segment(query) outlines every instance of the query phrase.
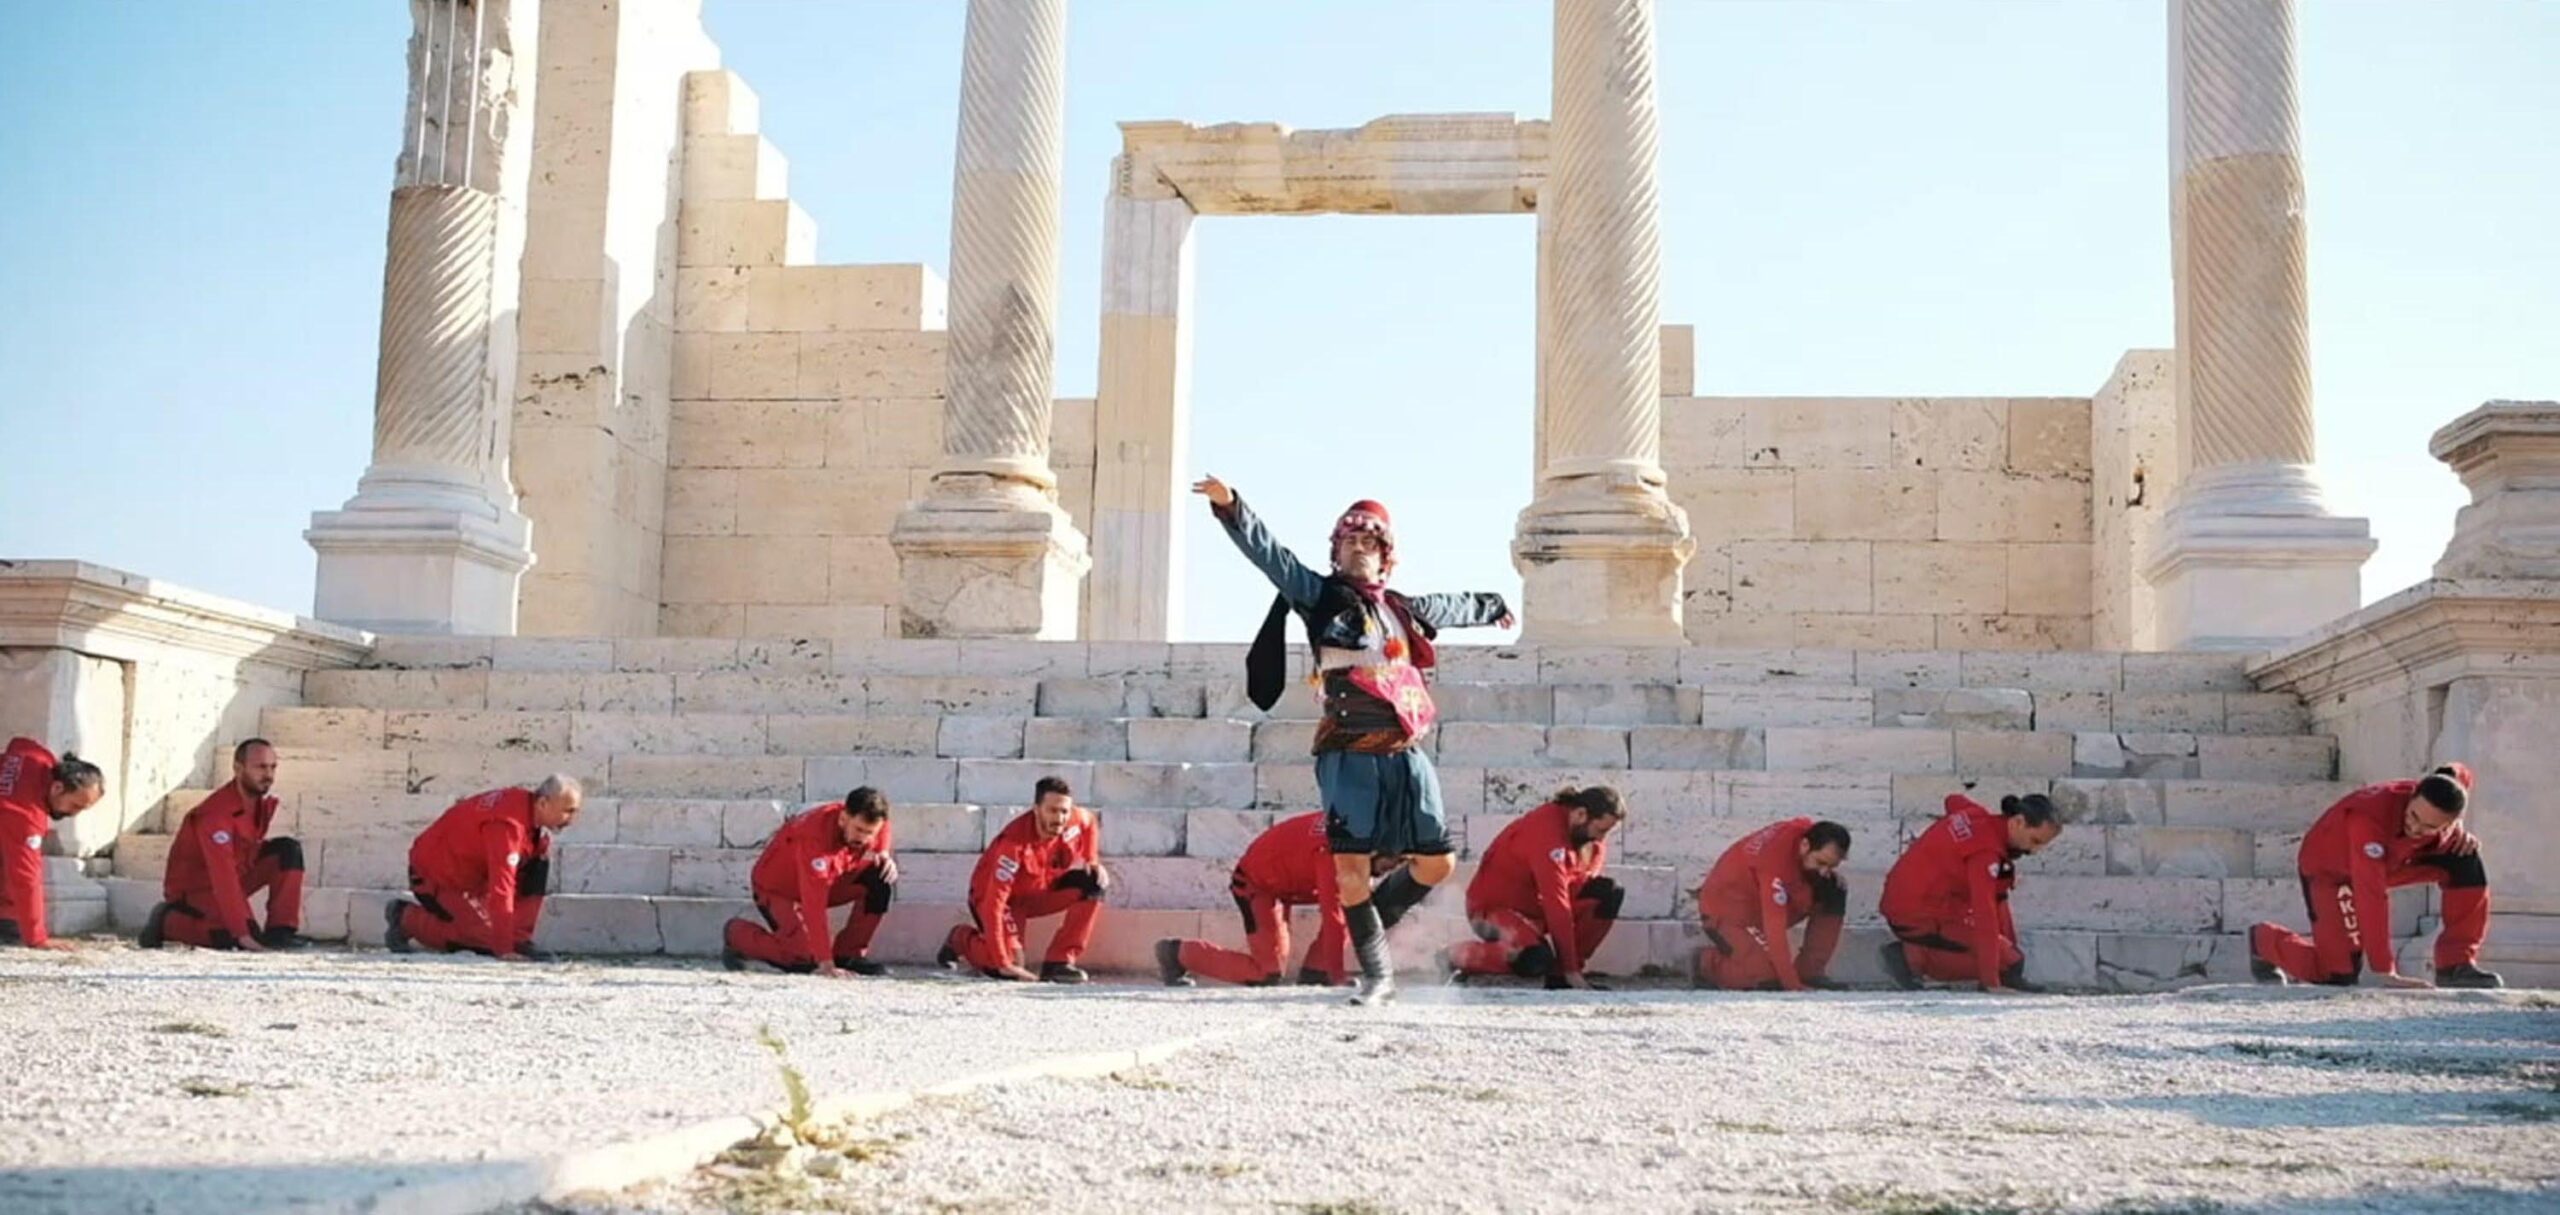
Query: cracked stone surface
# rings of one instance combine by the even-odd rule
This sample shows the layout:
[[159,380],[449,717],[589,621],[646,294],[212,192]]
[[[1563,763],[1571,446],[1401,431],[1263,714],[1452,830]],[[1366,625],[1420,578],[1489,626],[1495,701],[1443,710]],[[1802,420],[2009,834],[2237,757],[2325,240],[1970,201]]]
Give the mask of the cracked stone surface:
[[1041,1081],[913,1108],[862,1124],[824,1181],[717,1167],[682,1181],[567,1204],[576,1215],[732,1210],[989,1211],[1831,1211],[2526,1212],[2560,1204],[2560,1003],[2548,994],[2285,990],[2217,986],[2168,995],[2094,998],[1824,994],[1796,997],[1633,990],[1600,994],[1424,989],[1382,1013],[1337,1008],[1300,993],[1266,993],[1294,1010],[1278,1029],[1216,1041],[1153,1066],[1098,1079]]

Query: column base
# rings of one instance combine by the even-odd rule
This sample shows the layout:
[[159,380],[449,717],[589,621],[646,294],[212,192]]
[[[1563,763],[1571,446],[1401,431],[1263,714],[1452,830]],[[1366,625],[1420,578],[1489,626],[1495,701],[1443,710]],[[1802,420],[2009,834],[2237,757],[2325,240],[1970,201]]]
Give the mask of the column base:
[[899,635],[906,638],[996,638],[1064,640],[1076,638],[1081,582],[1091,566],[1085,538],[1049,496],[1026,484],[967,474],[937,479],[933,495],[899,515],[890,539],[900,561],[901,597]]
[[2164,517],[2146,574],[2153,585],[2161,646],[2174,650],[2250,651],[2271,649],[2303,636],[2362,607],[2360,568],[2378,547],[2364,518],[2330,515],[2306,467],[2287,463],[2217,467],[2193,477]]
[[529,522],[509,508],[456,493],[450,485],[408,485],[369,475],[357,495],[338,511],[316,512],[304,537],[319,556],[314,615],[323,620],[379,633],[511,635],[516,631],[519,582],[533,562]]
[[1519,515],[1512,559],[1523,579],[1522,644],[1684,644],[1683,567],[1696,550],[1685,512],[1654,487],[1632,478],[1612,478],[1604,485],[1591,484],[1599,478],[1547,482],[1537,499]]

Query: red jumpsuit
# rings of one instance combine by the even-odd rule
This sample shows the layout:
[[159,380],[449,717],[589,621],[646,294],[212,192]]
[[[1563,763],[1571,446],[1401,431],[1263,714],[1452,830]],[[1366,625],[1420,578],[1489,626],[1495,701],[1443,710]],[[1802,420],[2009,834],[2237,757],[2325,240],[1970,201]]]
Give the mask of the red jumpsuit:
[[476,795],[455,804],[413,842],[409,855],[410,883],[418,902],[403,910],[402,929],[416,944],[434,951],[467,950],[495,955],[518,953],[532,941],[548,883],[550,837],[533,823],[534,793],[528,789],[508,788]]
[[270,795],[252,805],[236,781],[225,785],[188,812],[173,843],[164,876],[164,899],[169,907],[162,924],[165,938],[202,947],[229,949],[258,931],[246,896],[261,889],[268,890],[268,929],[299,929],[305,863],[299,843],[287,837],[266,838],[279,802]]
[[1976,981],[1986,988],[2000,985],[2002,974],[2024,963],[2007,900],[2017,881],[2004,818],[1958,793],[1945,799],[1946,813],[1915,840],[1889,870],[1881,895],[1881,911],[1916,975],[1942,981]]
[[42,846],[54,823],[49,801],[57,763],[52,753],[35,741],[22,737],[12,739],[0,753],[0,923],[14,925],[19,941],[33,948],[49,944]]
[[[1797,817],[1764,827],[1730,846],[1711,869],[1697,892],[1701,919],[1711,944],[1700,952],[1696,971],[1702,980],[1726,990],[1750,990],[1776,986],[1789,991],[1805,991],[1807,979],[1821,979],[1840,938],[1845,910],[1845,890],[1836,878],[1824,878],[1803,868],[1797,858],[1797,848],[1816,820]],[[1795,924],[1809,921],[1801,951],[1792,950],[1789,931]]]
[[[893,895],[894,885],[883,876],[882,863],[889,860],[892,844],[891,825],[884,821],[871,841],[859,850],[845,843],[841,830],[843,803],[822,804],[791,819],[769,841],[751,873],[751,894],[768,927],[734,918],[725,927],[728,946],[746,956],[784,970],[809,971],[823,958],[840,963],[865,957]],[[828,913],[831,907],[854,902],[859,901],[830,943]]]
[[1568,807],[1550,801],[1506,825],[1486,848],[1466,894],[1466,912],[1479,940],[1451,947],[1450,960],[1461,973],[1577,975],[1610,931],[1624,897],[1616,882],[1601,876],[1609,850],[1604,838],[1579,851],[1571,844]]
[[1183,940],[1179,946],[1179,962],[1186,970],[1211,979],[1238,984],[1276,984],[1281,980],[1290,948],[1287,907],[1313,904],[1321,910],[1321,927],[1305,958],[1304,968],[1322,972],[1330,983],[1339,984],[1344,977],[1343,948],[1347,933],[1324,812],[1312,812],[1280,821],[1252,841],[1233,870],[1230,887],[1249,942],[1249,952],[1230,951],[1203,940]]
[[2406,780],[2361,787],[2328,809],[2306,834],[2298,854],[2298,871],[2314,933],[2308,940],[2272,922],[2251,928],[2253,951],[2299,982],[2353,984],[2367,964],[2378,974],[2396,970],[2390,927],[2389,887],[2430,883],[2442,887],[2442,928],[2433,953],[2437,969],[2475,963],[2488,926],[2490,902],[2485,871],[2479,854],[2457,855],[2445,851],[2450,831],[2409,838],[2402,833],[2404,817],[2419,782]]
[[1021,964],[1023,921],[1063,913],[1064,919],[1048,945],[1045,962],[1071,965],[1081,957],[1091,939],[1104,897],[1085,877],[1101,870],[1099,822],[1089,810],[1077,807],[1054,839],[1041,840],[1034,812],[1022,812],[987,846],[971,876],[969,902],[973,923],[956,926],[946,939],[947,946],[983,972],[992,973]]

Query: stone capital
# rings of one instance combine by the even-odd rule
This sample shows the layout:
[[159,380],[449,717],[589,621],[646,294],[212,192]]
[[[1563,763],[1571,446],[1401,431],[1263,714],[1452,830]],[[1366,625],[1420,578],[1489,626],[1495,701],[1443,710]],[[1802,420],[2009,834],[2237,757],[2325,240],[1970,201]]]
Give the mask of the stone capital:
[[2429,452],[2454,470],[2470,491],[2473,499],[2457,515],[2454,533],[2433,572],[2440,578],[2560,578],[2560,401],[2489,401],[2434,433]]

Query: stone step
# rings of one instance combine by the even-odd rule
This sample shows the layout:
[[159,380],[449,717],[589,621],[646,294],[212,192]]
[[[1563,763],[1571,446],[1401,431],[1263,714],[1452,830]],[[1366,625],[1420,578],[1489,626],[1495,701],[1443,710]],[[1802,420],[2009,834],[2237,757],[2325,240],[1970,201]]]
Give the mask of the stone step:
[[[1318,715],[1310,686],[1293,681],[1268,714],[1249,704],[1238,680],[1177,676],[1074,676],[471,670],[438,668],[316,671],[306,677],[306,698],[315,706],[411,713],[481,711],[535,715],[517,720],[528,746],[580,747],[579,715],[702,715],[734,720],[706,723],[705,730],[770,730],[756,718],[876,718],[1207,719],[1308,724]],[[2239,690],[2092,690],[1787,684],[1497,683],[1442,677],[1433,686],[1444,723],[1605,726],[1789,727],[2284,736],[2306,732],[2308,716],[2295,696]],[[652,723],[597,722],[588,731],[648,730]],[[413,718],[382,723],[391,738],[421,727]],[[856,729],[833,721],[807,729]],[[681,736],[674,726],[656,726],[660,736]],[[372,723],[358,718],[346,727],[361,732]]]
[[[2078,990],[2147,991],[2200,983],[2247,983],[2247,942],[2231,932],[2130,932],[2029,927],[2020,934],[2031,978]],[[547,901],[538,943],[571,955],[665,955],[700,958],[718,955],[721,926],[732,916],[753,916],[752,907],[742,899],[561,894]],[[1113,907],[1105,911],[1083,965],[1096,972],[1140,976],[1153,973],[1153,943],[1163,937],[1201,937],[1236,946],[1242,937],[1232,907],[1202,911]],[[1668,974],[1689,975],[1702,939],[1687,917],[1622,920],[1591,958],[1591,970],[1627,976],[1651,967]],[[389,889],[320,887],[308,892],[305,933],[317,939],[376,949],[381,945],[383,901],[397,896]],[[967,917],[958,904],[903,901],[885,919],[873,955],[908,972],[927,970],[948,929]],[[1400,966],[1423,972],[1433,951],[1467,933],[1453,911],[1435,899],[1390,935]],[[1845,982],[1870,986],[1884,981],[1876,950],[1888,937],[1879,926],[1853,925],[1846,933],[1830,973]],[[159,893],[150,883],[115,878],[109,882],[114,929],[135,932]],[[1301,908],[1293,917],[1293,948],[1301,954],[1314,932],[1313,912]],[[1030,924],[1027,943],[1035,958],[1054,929],[1054,919]]]
[[[2160,653],[1738,649],[1680,646],[1494,646],[1443,644],[1438,676],[1447,681],[1510,684],[1822,684],[1863,687],[1979,687],[2102,692],[2251,692],[2244,655],[2225,653]],[[568,673],[689,673],[967,675],[1137,679],[1157,676],[1241,681],[1246,648],[1243,644],[973,640],[749,641],[681,638],[385,637],[379,639],[367,665],[380,669]],[[1290,671],[1304,673],[1303,647],[1292,647]]]

